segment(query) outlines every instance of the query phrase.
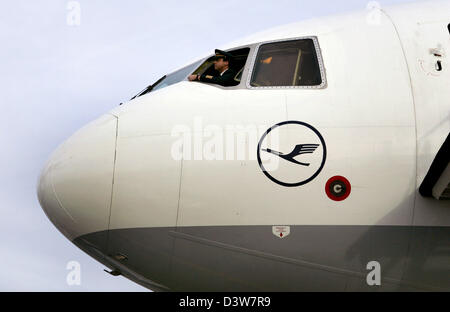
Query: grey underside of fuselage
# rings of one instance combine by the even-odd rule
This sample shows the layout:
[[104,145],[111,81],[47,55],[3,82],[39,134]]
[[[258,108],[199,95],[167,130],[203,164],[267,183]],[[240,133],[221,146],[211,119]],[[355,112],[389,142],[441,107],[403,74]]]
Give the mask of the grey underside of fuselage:
[[[120,229],[93,233],[76,238],[73,243],[107,266],[120,270],[123,275],[151,289],[178,291],[428,291],[450,291],[450,227],[394,226],[337,226],[299,225],[290,227],[290,234],[282,239],[272,234],[272,226],[220,226],[145,228]],[[366,267],[369,261],[378,261],[381,266],[381,286],[368,286],[366,279],[370,271]],[[113,259],[116,254],[126,255],[127,259],[120,262]]]

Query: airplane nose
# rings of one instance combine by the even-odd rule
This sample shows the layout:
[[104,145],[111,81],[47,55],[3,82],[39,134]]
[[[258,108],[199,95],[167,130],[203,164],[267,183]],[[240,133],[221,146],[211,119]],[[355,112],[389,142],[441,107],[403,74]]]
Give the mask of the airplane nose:
[[40,204],[47,216],[60,232],[72,241],[81,235],[101,231],[108,230],[112,188],[117,131],[117,118],[112,115],[104,115],[79,130],[55,150],[44,168],[39,178],[37,194]]

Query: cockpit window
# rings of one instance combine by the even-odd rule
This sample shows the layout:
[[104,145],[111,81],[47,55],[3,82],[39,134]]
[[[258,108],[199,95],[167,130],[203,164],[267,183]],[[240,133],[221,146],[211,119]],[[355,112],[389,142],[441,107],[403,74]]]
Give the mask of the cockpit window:
[[[245,47],[247,48],[242,48],[234,50],[227,50],[234,57],[230,63],[230,69],[236,74],[234,77],[235,84],[233,85],[237,85],[240,83],[243,71],[251,48]],[[215,70],[214,65],[214,56],[211,56],[195,70],[192,74],[197,75],[201,75],[205,74],[206,75],[217,76],[219,73]]]
[[[148,86],[130,99],[131,100],[153,91],[158,90],[171,85],[185,80],[189,74],[204,74],[213,76],[218,74],[214,68],[214,55],[205,60],[203,59],[189,65],[170,74],[165,75],[152,84]],[[235,86],[240,83],[245,65],[251,48],[241,48],[235,50],[227,51],[233,55],[233,60],[230,64],[230,68],[237,74],[234,76]]]
[[317,86],[322,84],[321,72],[314,42],[312,39],[301,39],[299,40],[293,40],[263,44],[259,47],[252,74],[250,84],[251,87],[270,87]]
[[195,67],[197,67],[200,62],[201,61],[198,61],[194,63],[168,75],[167,76],[166,78],[153,88],[153,91],[160,89],[179,82],[184,80]]
[[159,79],[154,83],[150,85],[136,95],[131,98],[130,100],[141,96],[152,91],[158,90],[168,86],[179,82],[184,80],[187,76],[193,70],[198,67],[202,60],[196,62],[174,72],[170,74],[164,76]]

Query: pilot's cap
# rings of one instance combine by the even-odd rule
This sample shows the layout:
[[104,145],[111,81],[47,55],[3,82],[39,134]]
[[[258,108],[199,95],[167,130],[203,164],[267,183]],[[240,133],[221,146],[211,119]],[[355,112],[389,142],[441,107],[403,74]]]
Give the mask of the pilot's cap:
[[227,52],[217,49],[215,49],[215,57],[214,55],[213,60],[217,60],[221,58],[225,59],[223,60],[225,61],[229,61],[230,63],[233,59],[233,55]]

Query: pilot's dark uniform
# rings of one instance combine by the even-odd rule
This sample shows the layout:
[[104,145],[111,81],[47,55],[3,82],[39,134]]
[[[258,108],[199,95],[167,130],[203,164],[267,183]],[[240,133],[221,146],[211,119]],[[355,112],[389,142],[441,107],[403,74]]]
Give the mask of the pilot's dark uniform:
[[[198,80],[204,82],[216,84],[223,86],[234,86],[238,84],[238,82],[234,80],[236,74],[230,67],[219,74],[213,75],[209,75],[205,74],[198,76]],[[215,52],[215,59],[222,58],[230,63],[232,62],[233,56],[229,53],[216,49]]]

